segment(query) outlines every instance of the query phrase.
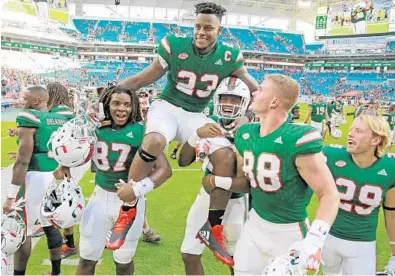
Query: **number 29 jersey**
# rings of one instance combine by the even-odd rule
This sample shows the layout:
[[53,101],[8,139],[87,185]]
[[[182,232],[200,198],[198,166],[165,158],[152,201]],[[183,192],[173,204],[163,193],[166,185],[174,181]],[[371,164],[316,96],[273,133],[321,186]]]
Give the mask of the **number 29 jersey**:
[[170,35],[162,39],[158,47],[159,59],[163,67],[168,67],[167,83],[165,88],[160,95],[160,98],[165,100],[172,104],[180,107],[189,112],[202,112],[211,99],[219,83],[233,72],[243,66],[243,57],[240,49],[231,47],[218,42],[210,52],[204,55],[197,53],[194,47],[192,37],[181,37]]
[[361,168],[356,165],[347,151],[345,147],[339,145],[325,146],[323,152],[327,159],[327,164],[335,180],[340,196],[340,202],[339,211],[335,221],[331,228],[330,233],[334,236],[343,239],[353,241],[362,241],[367,242],[376,240],[376,233],[378,222],[378,217],[381,203],[389,189],[395,187],[395,156],[390,154],[386,155],[379,159],[368,168]]
[[125,126],[116,130],[109,126],[95,129],[98,140],[95,145],[92,161],[96,164],[97,168],[95,179],[96,184],[103,188],[111,190],[115,190],[117,189],[115,185],[121,179],[127,182],[129,170],[133,159],[140,145],[141,145],[144,133],[144,125],[140,123],[130,123]]
[[319,153],[322,149],[323,143],[320,133],[314,128],[310,126],[288,123],[284,123],[276,130],[264,137],[260,137],[260,124],[254,123],[241,126],[237,132],[235,138],[235,144],[238,151],[243,158],[243,170],[250,180],[252,199],[252,207],[260,217],[270,222],[277,223],[290,223],[301,222],[305,220],[307,216],[306,208],[312,195],[311,191],[304,179],[300,176],[295,164],[296,157],[300,155]]

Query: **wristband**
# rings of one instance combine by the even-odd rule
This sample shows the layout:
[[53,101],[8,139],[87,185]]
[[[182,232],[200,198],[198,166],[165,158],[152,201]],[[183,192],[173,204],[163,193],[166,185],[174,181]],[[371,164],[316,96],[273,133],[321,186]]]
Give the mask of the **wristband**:
[[317,220],[314,220],[309,231],[308,231],[307,235],[305,239],[309,241],[312,244],[320,248],[322,248],[324,244],[326,238],[328,234],[330,229],[330,225],[326,222],[325,221],[316,219]]
[[20,188],[20,186],[19,185],[11,184],[10,185],[9,190],[7,196],[7,198],[13,199],[16,198],[17,195]]
[[200,140],[200,138],[197,133],[196,131],[188,140],[188,144],[193,147],[196,147],[196,143]]
[[150,178],[148,177],[145,178],[138,182],[133,186],[133,188],[136,198],[141,197],[142,197],[146,194],[154,189],[154,184]]
[[215,176],[215,186],[219,188],[221,188],[225,190],[230,190],[232,183],[232,179],[231,177],[227,177]]
[[388,242],[391,244],[389,245],[395,245],[395,242],[393,241]]

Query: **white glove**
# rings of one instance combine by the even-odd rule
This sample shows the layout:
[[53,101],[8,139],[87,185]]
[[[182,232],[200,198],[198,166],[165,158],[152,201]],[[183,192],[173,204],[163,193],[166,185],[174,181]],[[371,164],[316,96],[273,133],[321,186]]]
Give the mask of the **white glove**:
[[391,256],[389,259],[387,266],[385,266],[385,270],[388,276],[395,276],[395,256]]
[[322,263],[321,253],[326,237],[329,232],[330,226],[325,222],[321,220],[315,220],[306,236],[306,238],[300,241],[293,243],[289,249],[289,251],[294,251],[299,252],[299,268],[309,270],[318,271],[321,263]]

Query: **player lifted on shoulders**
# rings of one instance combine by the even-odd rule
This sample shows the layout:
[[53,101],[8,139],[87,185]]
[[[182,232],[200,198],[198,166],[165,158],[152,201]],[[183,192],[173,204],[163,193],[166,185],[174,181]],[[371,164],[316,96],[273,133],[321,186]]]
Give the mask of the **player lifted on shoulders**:
[[[323,266],[325,274],[334,275],[376,275],[376,232],[378,224],[378,216],[382,201],[385,215],[385,223],[389,239],[391,243],[392,255],[395,256],[395,220],[394,216],[395,206],[395,156],[384,153],[389,143],[390,130],[386,121],[378,116],[366,115],[360,115],[354,121],[349,132],[346,147],[335,145],[325,147],[323,151],[326,156],[328,166],[336,180],[336,184],[340,194],[341,201],[338,214],[327,238],[323,251]],[[386,271],[395,273],[395,257],[391,257]]]
[[[339,204],[338,193],[333,179],[322,155],[322,138],[319,132],[311,126],[286,123],[288,113],[298,100],[299,94],[299,86],[295,80],[283,75],[267,75],[264,81],[260,86],[258,91],[253,93],[253,98],[251,107],[260,120],[260,124],[248,124],[241,127],[235,137],[235,144],[244,161],[243,170],[246,176],[229,179],[227,183],[230,191],[235,192],[252,192],[252,209],[235,248],[234,261],[235,274],[254,275],[261,274],[268,264],[268,258],[280,256],[287,253],[291,247],[299,252],[300,268],[317,270],[321,260],[321,250],[330,227],[336,216]],[[307,233],[307,212],[306,207],[312,194],[309,187],[318,195],[319,202],[316,219]],[[217,176],[209,175],[204,178],[204,185],[210,187],[213,183],[216,187],[225,180]]]
[[[210,120],[202,112],[212,97],[219,83],[228,76],[236,76],[246,83],[251,91],[255,91],[258,86],[255,80],[248,74],[247,70],[243,65],[243,58],[241,50],[216,42],[221,31],[221,20],[226,11],[223,7],[209,2],[196,4],[196,16],[194,32],[194,36],[185,38],[172,35],[163,38],[158,47],[158,56],[151,65],[137,75],[122,81],[119,85],[126,88],[137,89],[155,82],[167,72],[167,84],[160,96],[151,106],[148,112],[146,130],[143,142],[131,165],[129,177],[137,182],[143,179],[151,172],[156,159],[160,156],[168,143],[174,140],[185,143],[192,134]],[[253,118],[253,114],[249,112],[246,116],[236,119],[232,125],[234,133],[240,125],[246,123]],[[229,192],[218,189],[211,193],[212,202],[217,202],[215,199],[224,197],[228,200]],[[123,229],[133,222],[130,220],[126,221],[120,218],[114,227],[114,231],[121,232],[115,229]],[[122,245],[123,236],[112,245],[113,248]],[[222,206],[224,210],[226,206]]]
[[[206,190],[202,188],[191,208],[188,215],[185,235],[181,250],[186,272],[189,275],[198,275],[204,273],[202,264],[200,259],[204,249],[203,243],[207,245],[214,253],[217,258],[228,265],[233,266],[234,262],[232,256],[236,242],[239,237],[245,218],[247,199],[245,195],[241,193],[233,193],[228,204],[223,204],[227,207],[220,216],[218,221],[214,224],[212,230],[210,223],[206,220],[209,216],[210,196],[209,197],[210,190]],[[196,148],[202,148],[204,163],[204,167],[207,167],[206,173],[212,173],[224,177],[229,177],[236,176],[236,156],[233,150],[234,144],[234,139],[230,137],[207,138],[214,124],[207,124],[196,131],[202,139],[197,142]],[[214,116],[209,117],[223,128],[237,118],[244,115],[250,102],[250,93],[246,84],[240,80],[232,77],[224,79],[219,86],[214,97]],[[195,160],[195,146],[190,145],[191,141],[188,141],[183,147],[180,154],[179,163],[180,166],[186,166]],[[225,246],[222,235],[223,229],[228,243],[226,247]]]

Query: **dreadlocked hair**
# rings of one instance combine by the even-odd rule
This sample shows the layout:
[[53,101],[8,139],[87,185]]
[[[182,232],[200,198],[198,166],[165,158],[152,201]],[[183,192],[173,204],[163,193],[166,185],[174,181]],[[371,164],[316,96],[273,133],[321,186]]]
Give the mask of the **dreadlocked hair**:
[[113,94],[125,93],[129,95],[131,97],[132,103],[132,111],[129,118],[128,122],[130,122],[134,123],[142,121],[143,119],[141,115],[139,99],[137,95],[134,90],[121,88],[112,85],[105,88],[102,92],[99,99],[99,103],[103,103],[104,112],[105,116],[105,120],[109,120],[113,121],[113,120],[110,113],[110,104],[111,98]]
[[198,13],[207,14],[213,14],[217,16],[218,18],[222,20],[222,18],[225,14],[227,11],[225,8],[220,5],[217,4],[212,2],[203,2],[195,5],[195,14],[200,14]]
[[58,82],[52,82],[47,85],[47,88],[49,96],[48,103],[48,107],[52,108],[57,106],[64,105],[69,107],[72,108],[72,105],[69,96],[68,92],[65,86]]

